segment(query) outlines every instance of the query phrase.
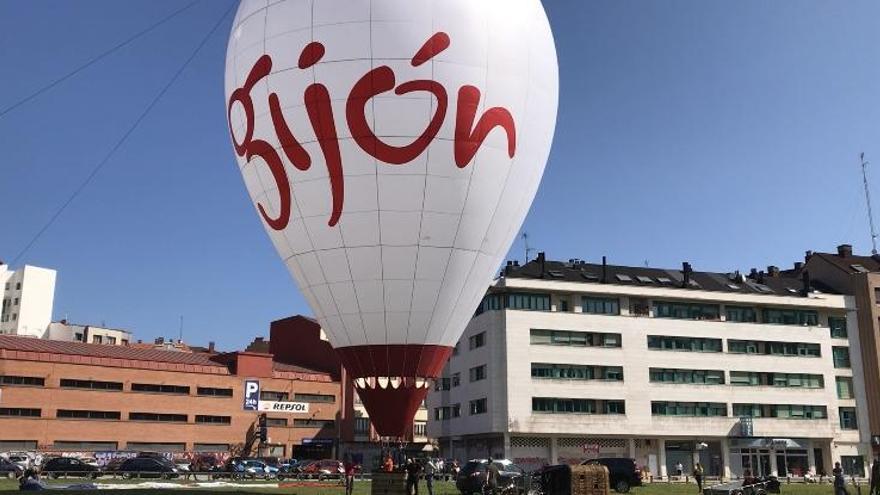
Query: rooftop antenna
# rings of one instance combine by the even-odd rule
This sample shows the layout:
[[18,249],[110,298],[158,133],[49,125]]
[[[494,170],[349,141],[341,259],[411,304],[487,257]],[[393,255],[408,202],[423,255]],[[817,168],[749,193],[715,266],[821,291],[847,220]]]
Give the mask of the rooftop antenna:
[[874,223],[871,202],[868,185],[866,169],[869,162],[865,160],[864,151],[860,155],[864,187],[867,205],[871,237],[872,245],[872,254],[875,255],[878,253],[877,246],[877,235]]
[[525,255],[525,259],[523,263],[524,265],[527,264],[530,258],[529,257],[531,251],[534,251],[534,249],[529,247],[528,239],[529,237],[527,232],[523,232],[522,236],[521,236],[524,242]]
[[182,342],[183,334],[183,315],[180,315],[179,333],[179,337],[178,341],[181,342]]

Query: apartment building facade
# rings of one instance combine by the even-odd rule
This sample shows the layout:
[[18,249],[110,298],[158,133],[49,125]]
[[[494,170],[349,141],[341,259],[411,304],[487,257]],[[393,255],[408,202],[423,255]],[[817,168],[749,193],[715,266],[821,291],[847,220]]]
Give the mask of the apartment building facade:
[[756,280],[732,274],[669,270],[549,261],[540,256],[522,267],[509,265],[488,292],[427,400],[429,412],[428,435],[437,438],[448,456],[463,459],[492,455],[508,457],[529,470],[550,463],[573,463],[596,457],[631,457],[653,477],[674,475],[680,463],[687,474],[695,462],[701,462],[709,475],[732,476],[774,474],[783,476],[827,472],[840,460],[848,473],[864,477],[870,455],[860,343],[854,299],[776,272]]
[[26,265],[17,270],[11,270],[8,265],[0,262],[0,317],[0,335],[18,335],[42,338],[46,332],[52,318],[56,277],[56,270]]

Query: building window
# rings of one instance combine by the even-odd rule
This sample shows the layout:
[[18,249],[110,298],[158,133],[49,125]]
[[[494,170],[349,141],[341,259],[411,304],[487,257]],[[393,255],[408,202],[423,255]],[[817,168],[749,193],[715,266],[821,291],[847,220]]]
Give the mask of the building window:
[[17,313],[12,313],[12,321],[16,321],[17,319]]
[[472,400],[469,403],[469,407],[470,415],[474,415],[483,414],[487,412],[487,398],[480,398],[482,399]]
[[335,403],[336,400],[335,395],[321,394],[316,394],[294,393],[294,400],[299,402],[320,403]]
[[708,417],[727,416],[727,405],[724,403],[702,402],[681,402],[659,401],[652,401],[651,405],[652,411],[652,415],[661,416],[691,416]]
[[91,389],[98,390],[119,391],[123,390],[123,383],[119,382],[114,382],[91,380],[65,379],[60,379],[60,387],[65,388],[70,388]]
[[226,425],[231,425],[231,416],[201,415],[195,415],[195,423],[207,424]]
[[763,316],[763,323],[774,324],[812,326],[818,325],[818,313],[814,310],[802,310],[786,309],[766,308],[762,310]]
[[550,296],[547,294],[513,293],[512,293],[507,295],[507,307],[511,309],[537,311],[550,311]]
[[97,344],[102,344],[103,342],[102,336],[100,335],[94,335],[92,338],[92,343]]
[[271,391],[260,391],[260,400],[266,401],[270,401],[283,402],[289,400],[289,395],[287,392]]
[[59,409],[56,414],[56,418],[75,419],[106,420],[121,420],[121,413],[117,411],[103,411],[81,410],[71,410]]
[[0,375],[0,385],[19,386],[45,386],[45,379],[41,377],[15,376],[7,375]]
[[534,345],[557,345],[581,347],[621,347],[621,335],[614,333],[585,332],[558,330],[530,329],[530,343]]
[[201,387],[197,387],[197,395],[202,396],[225,397],[233,397],[233,390],[230,388],[223,388]]
[[648,335],[647,340],[649,349],[694,352],[721,352],[722,348],[722,340],[711,338],[698,338]]
[[725,307],[727,321],[736,322],[748,322],[752,323],[757,322],[757,313],[756,309],[752,307],[730,306]]
[[[288,423],[286,418],[275,418],[267,417],[266,421],[266,425],[272,427],[287,427]],[[355,419],[361,419],[360,417]]]
[[844,430],[858,430],[858,425],[856,413],[856,409],[853,407],[839,407],[839,414],[840,428]]
[[358,417],[360,418],[355,418],[354,433],[360,435],[365,435],[369,434],[370,428],[370,422],[369,418],[363,417]]
[[827,410],[826,406],[813,405],[779,404],[762,404],[744,403],[742,404],[733,404],[733,412],[734,416],[746,417],[792,419],[823,419],[827,418]]
[[131,442],[130,440],[127,444],[126,449],[132,451],[161,452],[184,452],[186,448],[186,443],[170,443],[148,442]]
[[131,391],[136,392],[171,394],[188,395],[190,392],[190,386],[155,384],[131,383]]
[[311,419],[293,419],[293,428],[335,428],[335,420]]
[[485,346],[485,332],[481,332],[477,334],[469,337],[469,350],[471,350]]
[[435,380],[434,387],[435,391],[446,391],[450,390],[451,386],[450,378],[446,377],[442,377]]
[[469,372],[470,382],[473,382],[483,380],[486,378],[486,364],[471,368],[470,368]]
[[673,318],[703,320],[719,320],[720,309],[718,305],[710,305],[694,303],[658,301],[653,302],[654,317],[661,318]]
[[426,422],[415,422],[413,425],[413,436],[418,437],[426,437]]
[[21,284],[19,281],[17,284],[16,282],[16,290],[21,290],[22,285]]
[[457,405],[440,407],[434,409],[434,416],[435,420],[442,421],[448,420],[454,418],[460,417],[460,404],[455,404]]
[[758,354],[778,356],[801,357],[821,357],[820,344],[809,343],[766,341],[741,340],[728,339],[728,353],[751,354]]
[[129,342],[127,339],[121,339],[121,345],[126,346],[130,343]]
[[625,414],[625,405],[623,400],[604,400],[572,398],[555,398],[533,397],[532,402],[532,411],[539,413],[585,414]]
[[832,351],[833,363],[835,368],[851,368],[849,349],[848,347],[833,346]]
[[841,318],[837,317],[829,317],[828,321],[830,332],[832,338],[848,338],[847,329],[846,317]]
[[864,462],[863,456],[859,455],[857,456],[841,456],[841,466],[845,475],[850,476],[864,477],[865,473]]
[[96,452],[111,452],[117,450],[117,442],[95,441],[55,441],[52,447],[54,450],[61,451]]
[[583,296],[581,300],[583,313],[595,314],[616,315],[620,315],[619,298],[603,298]]
[[74,334],[74,337],[75,341],[82,342],[83,340],[83,333],[78,332]]
[[116,338],[112,336],[107,336],[107,344],[114,345],[116,344]]
[[598,380],[623,381],[623,368],[619,366],[574,365],[562,364],[536,363],[531,363],[531,374],[532,378],[553,379],[584,380]]
[[14,306],[18,306],[19,304],[19,298],[15,298],[13,304]]
[[461,375],[460,371],[455,373],[454,372],[451,378],[451,385],[452,387],[456,387],[460,386],[461,380]]
[[649,373],[650,381],[657,383],[694,384],[709,384],[713,385],[720,384],[724,384],[724,372],[721,370],[705,370],[683,369],[650,368]]
[[836,379],[837,395],[839,399],[854,399],[853,385],[853,381],[851,377],[842,377],[838,376]]
[[155,413],[141,412],[130,412],[128,418],[132,421],[144,421],[167,422],[187,422],[188,418],[186,414]]
[[41,417],[41,409],[35,408],[0,408],[0,416],[31,417]]
[[817,388],[824,388],[824,379],[822,375],[814,374],[789,373],[752,372],[744,371],[730,371],[730,384],[742,386],[763,386],[786,387]]

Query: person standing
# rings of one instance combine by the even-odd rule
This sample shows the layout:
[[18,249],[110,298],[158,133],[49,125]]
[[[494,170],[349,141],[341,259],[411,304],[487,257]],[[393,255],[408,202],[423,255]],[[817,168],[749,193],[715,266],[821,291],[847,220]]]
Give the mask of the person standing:
[[434,476],[437,471],[437,467],[434,463],[431,458],[427,458],[425,463],[423,464],[424,476],[428,493],[428,495],[434,495],[433,488],[433,482]]
[[354,482],[354,478],[356,469],[355,464],[349,454],[346,454],[344,462],[345,490],[345,495],[352,495],[353,491]]
[[383,462],[383,471],[389,473],[393,472],[394,468],[394,463],[392,458],[390,454],[387,454]]
[[846,484],[843,471],[840,462],[836,462],[834,466],[835,466],[832,472],[833,476],[834,494],[837,495],[848,495],[846,488]]
[[683,475],[683,466],[681,462],[679,461],[676,465],[676,472],[679,477]]
[[495,494],[497,490],[500,478],[500,473],[498,463],[494,462],[490,456],[489,462],[487,468],[486,486],[489,494]]
[[406,491],[408,495],[418,495],[419,475],[421,470],[421,466],[410,458],[408,458],[405,465],[406,477]]
[[880,495],[880,455],[875,455],[871,469],[870,484],[870,488],[869,495]]
[[696,483],[698,487],[698,493],[702,494],[703,490],[703,479],[704,471],[701,463],[697,462],[694,468],[693,473]]

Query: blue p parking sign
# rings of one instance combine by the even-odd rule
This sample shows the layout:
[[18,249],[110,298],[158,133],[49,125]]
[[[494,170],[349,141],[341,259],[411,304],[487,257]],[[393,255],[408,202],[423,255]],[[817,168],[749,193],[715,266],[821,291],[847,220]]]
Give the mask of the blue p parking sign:
[[246,380],[244,383],[244,400],[243,409],[246,410],[257,411],[259,406],[260,385],[258,380]]

